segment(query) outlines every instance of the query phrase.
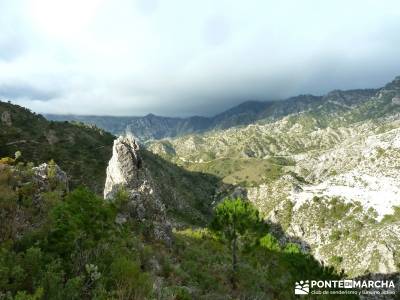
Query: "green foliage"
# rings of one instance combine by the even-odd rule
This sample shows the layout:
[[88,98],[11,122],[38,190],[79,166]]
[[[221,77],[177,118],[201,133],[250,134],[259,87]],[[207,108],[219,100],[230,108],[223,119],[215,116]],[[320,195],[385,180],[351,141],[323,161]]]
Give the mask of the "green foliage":
[[146,150],[139,150],[146,167],[151,173],[154,180],[158,183],[158,187],[163,197],[163,201],[166,205],[168,215],[173,219],[181,223],[202,226],[208,225],[212,212],[212,204],[217,189],[221,180],[212,175],[193,171],[188,171],[175,165],[175,164],[166,161]]
[[301,252],[300,246],[296,244],[292,243],[288,243],[283,250],[284,253],[291,254],[300,254]]
[[65,200],[57,205],[53,210],[51,215],[52,225],[52,229],[48,237],[47,248],[63,256],[67,256],[77,247],[85,249],[92,246],[101,239],[107,238],[113,228],[113,221],[115,217],[115,211],[102,199],[96,196],[88,190],[84,188],[78,188],[68,195]]
[[[232,282],[230,246],[215,236],[211,231],[186,229],[182,231],[177,231],[175,237],[174,252],[179,263],[172,271],[169,277],[172,282],[179,282],[182,287],[195,287],[190,299],[269,299],[272,295],[273,299],[297,299],[293,292],[294,282],[305,278],[330,279],[339,279],[341,275],[335,273],[334,269],[323,266],[310,255],[301,253],[299,245],[292,243],[282,245],[281,250],[265,248],[261,243],[250,251],[243,249],[240,253],[240,264],[238,264],[235,289],[232,288]],[[270,240],[275,247],[276,238],[270,233],[264,233],[262,239],[267,236],[266,240]],[[355,299],[351,297],[323,296],[317,299]],[[176,295],[177,293],[165,292],[169,295]],[[177,287],[172,288],[175,292]]]
[[251,234],[260,230],[262,223],[260,219],[258,210],[254,208],[252,204],[239,198],[233,199],[227,198],[217,205],[214,212],[214,217],[210,225],[210,229],[215,232],[229,242],[232,253],[232,269],[233,273],[232,280],[232,284],[235,289],[236,286],[237,259],[238,241],[242,238],[248,238]]
[[340,230],[337,230],[333,231],[330,237],[330,240],[334,241],[338,241],[341,237],[342,236],[342,232]]
[[[209,230],[177,230],[172,248],[144,239],[140,222],[133,220],[117,225],[114,220],[119,209],[125,212],[129,204],[126,191],[119,192],[114,203],[104,201],[86,188],[79,188],[64,196],[56,185],[50,192],[42,193],[29,175],[32,165],[21,163],[21,156],[15,154],[15,159],[5,159],[0,166],[0,293],[10,299],[239,299],[294,299],[293,288],[295,281],[307,278],[330,279],[340,278],[344,274],[336,274],[333,268],[322,267],[311,255],[302,253],[298,244],[279,242],[277,237],[267,231],[256,209],[248,202],[238,199],[226,199],[216,207],[214,217]],[[273,182],[288,172],[300,182],[306,183],[303,178],[290,171],[295,163],[283,157],[254,158],[250,155],[265,155],[260,143],[254,148],[261,154],[251,153],[252,149],[240,149],[236,155],[245,152],[246,158],[219,159],[211,150],[200,154],[203,160],[213,160],[211,164],[204,163],[200,169],[192,165],[193,170],[214,174],[219,177],[184,170],[163,161],[145,150],[141,150],[147,167],[158,184],[169,214],[182,224],[199,225],[205,224],[220,177],[229,183],[242,181],[247,185]],[[73,188],[80,184],[88,185],[98,193],[103,189],[105,166],[111,154],[112,136],[100,130],[80,124],[50,122],[19,107],[0,104],[0,111],[11,110],[14,126],[0,129],[1,156],[9,156],[22,150],[25,158],[37,163],[54,158],[72,178]],[[315,224],[329,223],[352,212],[353,207],[335,199],[323,207],[323,199],[316,199],[315,205],[321,205]],[[307,130],[324,125],[324,121],[310,114],[297,122]],[[284,214],[278,215],[283,227],[290,222],[292,215],[292,202],[283,203]],[[270,136],[268,145],[272,148],[280,145]],[[53,178],[55,164],[51,162],[48,176]],[[341,264],[344,259],[337,257],[333,263]],[[240,263],[236,263],[235,255],[240,256]],[[235,274],[232,285],[232,263]],[[299,151],[301,145],[289,150]]]
[[269,250],[270,251],[280,251],[281,249],[281,248],[278,241],[274,236],[269,233],[268,233],[260,239],[260,246]]
[[[0,164],[6,163],[13,164],[15,160],[12,158],[17,153],[23,153],[24,160],[34,162],[36,165],[53,159],[58,163],[62,170],[66,171],[70,177],[70,186],[74,188],[82,184],[87,186],[99,194],[103,191],[106,173],[106,167],[111,155],[114,136],[104,131],[92,126],[79,126],[66,122],[52,122],[48,121],[40,115],[35,114],[22,107],[8,103],[0,102],[0,114],[7,110],[11,115],[12,121],[12,126],[0,126],[0,157],[10,156],[5,159],[0,159]],[[22,157],[15,157],[18,162]]]
[[258,210],[249,202],[245,201],[240,198],[232,199],[227,198],[217,205],[214,211],[214,217],[210,225],[210,229],[214,231],[230,242],[237,238],[246,234],[247,232],[257,230],[260,226],[261,222]]
[[381,223],[390,223],[400,221],[400,206],[393,206],[393,214],[389,215],[385,215],[382,220]]
[[110,267],[110,276],[112,279],[114,286],[116,287],[115,292],[117,299],[136,299],[138,300],[147,298],[150,294],[152,290],[152,283],[148,274],[141,271],[139,262],[135,262],[125,257],[120,257],[113,262]]
[[[31,216],[24,221],[34,222],[35,226],[25,231],[17,226],[11,226],[23,237],[17,240],[7,239],[7,234],[2,231],[3,240],[0,244],[0,295],[4,294],[11,299],[47,299],[51,300],[76,299],[112,299],[121,294],[127,293],[135,296],[128,299],[145,299],[151,293],[152,281],[150,275],[141,269],[142,263],[139,253],[140,246],[133,238],[132,231],[127,235],[127,228],[118,226],[114,223],[117,207],[110,203],[106,202],[85,188],[78,188],[63,198],[59,198],[57,191],[43,194],[41,198],[42,205],[38,206],[34,205],[29,208]],[[7,204],[13,209],[11,214],[4,214],[4,224],[8,224],[11,220],[15,219],[14,214],[25,209],[22,202],[18,201],[18,197],[4,199],[0,196],[3,204]],[[6,183],[14,177],[10,178],[4,177]],[[0,182],[0,187],[6,184]],[[36,216],[41,219],[36,221]]]
[[343,257],[339,256],[332,256],[330,259],[330,263],[333,265],[337,266],[341,264],[343,261]]
[[[110,203],[100,198],[86,188],[78,188],[64,196],[58,189],[40,194],[34,184],[21,193],[14,190],[14,185],[29,182],[29,169],[32,165],[20,166],[8,166],[0,174],[1,203],[2,225],[13,224],[8,228],[14,230],[0,242],[0,293],[6,294],[9,299],[47,299],[51,300],[76,299],[216,299],[234,298],[249,299],[263,299],[271,295],[278,299],[293,299],[292,289],[294,281],[303,278],[337,278],[331,269],[322,267],[310,256],[301,253],[299,246],[295,244],[280,244],[275,236],[267,231],[259,216],[258,211],[248,202],[238,199],[227,199],[216,206],[213,222],[213,233],[207,230],[188,230],[176,232],[172,248],[142,239],[143,233],[139,223],[133,220],[121,225],[115,224],[115,217],[118,210],[126,211],[128,204],[126,190],[119,191],[116,202]],[[236,236],[237,242],[237,254],[241,261],[236,266],[235,276],[232,275],[232,243],[225,242]],[[12,223],[21,211],[25,217],[21,224]],[[162,283],[152,288],[156,276],[162,278]],[[40,202],[23,200],[38,197]]]
[[268,159],[248,158],[238,158],[234,157],[228,158],[220,158],[202,163],[189,163],[185,164],[186,168],[193,171],[198,171],[214,175],[222,179],[225,183],[232,184],[239,184],[246,186],[252,186],[266,182],[272,182],[280,178],[286,172],[285,167],[294,165],[294,162],[286,158],[276,156],[278,157],[272,157]]

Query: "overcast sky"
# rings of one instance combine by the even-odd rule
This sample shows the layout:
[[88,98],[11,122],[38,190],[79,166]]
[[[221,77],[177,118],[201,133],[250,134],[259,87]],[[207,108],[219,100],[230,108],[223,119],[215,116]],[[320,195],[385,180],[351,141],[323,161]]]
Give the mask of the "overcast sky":
[[121,115],[143,115],[149,113],[174,116],[201,115],[212,115],[246,100],[275,100],[303,93],[321,94],[334,89],[380,87],[400,73],[400,0],[242,0],[47,0],[0,0],[0,99],[7,100],[26,106],[37,112]]

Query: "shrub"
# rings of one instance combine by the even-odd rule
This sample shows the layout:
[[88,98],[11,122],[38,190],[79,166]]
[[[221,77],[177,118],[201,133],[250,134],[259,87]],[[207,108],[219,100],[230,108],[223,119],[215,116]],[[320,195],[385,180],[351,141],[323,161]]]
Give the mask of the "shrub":
[[281,249],[281,248],[278,241],[275,237],[268,233],[263,237],[260,240],[260,246],[267,249],[271,251],[280,251]]
[[125,257],[120,257],[115,260],[112,264],[110,268],[110,278],[112,278],[113,283],[114,287],[114,291],[118,299],[143,299],[147,298],[150,294],[152,289],[152,283],[149,274],[141,271],[139,262],[131,260]]

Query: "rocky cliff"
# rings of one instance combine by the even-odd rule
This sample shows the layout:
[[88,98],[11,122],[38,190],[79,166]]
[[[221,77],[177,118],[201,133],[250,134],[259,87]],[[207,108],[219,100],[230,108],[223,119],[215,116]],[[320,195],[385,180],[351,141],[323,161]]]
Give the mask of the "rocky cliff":
[[171,243],[171,226],[167,219],[165,206],[161,200],[160,194],[153,180],[149,171],[143,162],[139,150],[139,146],[135,140],[130,136],[121,136],[114,141],[112,158],[109,162],[107,169],[107,174],[104,192],[104,198],[108,200],[112,200],[121,192],[127,194],[128,200],[126,211],[122,211],[117,218],[117,222],[125,222],[128,218],[133,218],[142,222],[151,223],[152,234],[155,239],[163,241],[167,243]]

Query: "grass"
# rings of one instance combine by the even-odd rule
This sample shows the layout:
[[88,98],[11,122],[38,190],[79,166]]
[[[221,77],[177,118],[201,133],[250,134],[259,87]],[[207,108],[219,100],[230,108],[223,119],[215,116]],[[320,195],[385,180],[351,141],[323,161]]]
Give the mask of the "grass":
[[273,157],[268,159],[246,158],[226,158],[216,159],[209,162],[201,163],[190,163],[185,166],[188,170],[211,174],[221,178],[224,183],[231,184],[239,184],[247,186],[251,186],[272,182],[280,178],[284,174],[286,173],[285,167],[294,165],[293,162],[283,157]]

